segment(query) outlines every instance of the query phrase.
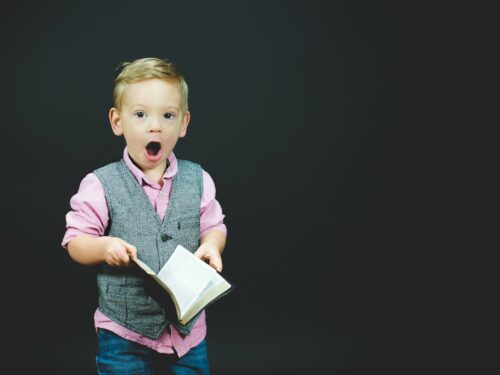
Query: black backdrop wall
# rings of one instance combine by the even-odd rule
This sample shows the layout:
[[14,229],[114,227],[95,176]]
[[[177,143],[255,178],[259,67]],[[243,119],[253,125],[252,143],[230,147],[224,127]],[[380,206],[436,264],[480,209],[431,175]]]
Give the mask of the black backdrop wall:
[[86,173],[121,156],[123,141],[111,133],[107,117],[117,63],[147,56],[168,57],[182,69],[190,87],[191,124],[187,135],[175,149],[177,156],[201,163],[214,178],[230,235],[224,257],[224,272],[237,286],[236,292],[208,308],[208,346],[214,374],[359,374],[396,371],[412,366],[405,359],[403,338],[416,328],[404,319],[408,306],[402,281],[410,266],[412,212],[418,205],[418,185],[413,184],[411,170],[415,165],[416,56],[414,7],[397,2],[257,1],[177,1],[41,2],[17,2],[2,12],[1,32],[3,87],[0,91],[3,110],[2,133],[2,225],[4,306],[2,316],[9,349],[3,354],[18,361],[16,373],[93,374],[96,343],[92,320],[96,302],[94,270],[74,263],[60,246],[70,199]]

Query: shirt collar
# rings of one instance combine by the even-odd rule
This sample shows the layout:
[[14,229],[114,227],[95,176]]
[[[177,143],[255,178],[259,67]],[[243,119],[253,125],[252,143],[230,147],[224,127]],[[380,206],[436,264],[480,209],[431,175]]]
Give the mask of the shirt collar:
[[[123,158],[127,166],[137,180],[141,187],[145,183],[151,186],[157,186],[158,183],[151,181],[144,173],[140,168],[136,166],[130,157],[128,153],[128,147],[126,146],[123,153]],[[168,166],[164,173],[163,180],[171,178],[177,174],[178,168],[177,158],[172,151],[168,157]]]

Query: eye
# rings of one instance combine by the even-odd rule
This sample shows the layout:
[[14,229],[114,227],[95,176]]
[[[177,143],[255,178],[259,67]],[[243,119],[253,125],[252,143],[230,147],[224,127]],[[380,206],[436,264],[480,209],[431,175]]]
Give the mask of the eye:
[[139,111],[134,114],[139,118],[144,118],[146,116],[145,112],[141,111]]
[[165,113],[164,116],[166,119],[171,119],[175,118],[175,115],[171,113]]

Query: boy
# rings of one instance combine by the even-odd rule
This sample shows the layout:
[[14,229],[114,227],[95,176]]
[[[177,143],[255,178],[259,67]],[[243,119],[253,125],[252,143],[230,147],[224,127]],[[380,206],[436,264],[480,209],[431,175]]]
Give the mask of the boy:
[[71,211],[66,215],[67,229],[62,244],[68,251],[72,259],[81,264],[98,266],[97,278],[99,301],[94,317],[99,347],[96,363],[99,374],[209,374],[205,339],[206,326],[204,310],[186,326],[179,324],[176,319],[149,290],[143,276],[132,267],[130,258],[139,257],[157,273],[165,263],[177,245],[181,244],[220,272],[222,268],[221,256],[226,240],[226,230],[220,205],[215,198],[215,188],[212,178],[197,164],[177,159],[172,151],[178,139],[185,136],[190,118],[188,107],[188,87],[183,77],[169,61],[153,58],[144,58],[125,64],[114,82],[114,105],[108,114],[112,130],[116,136],[124,136],[126,144],[122,160],[107,165],[87,175],[82,181],[78,193],[71,198]]

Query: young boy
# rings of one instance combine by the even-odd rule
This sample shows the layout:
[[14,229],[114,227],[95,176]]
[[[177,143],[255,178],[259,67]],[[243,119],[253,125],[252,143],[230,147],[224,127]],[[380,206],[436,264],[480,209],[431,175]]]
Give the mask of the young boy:
[[131,258],[138,257],[156,272],[164,265],[177,245],[181,244],[220,272],[222,268],[221,255],[225,245],[226,230],[220,205],[215,198],[215,187],[212,179],[198,164],[176,159],[173,150],[179,138],[185,137],[190,118],[188,107],[188,87],[183,77],[170,61],[153,58],[144,58],[125,64],[114,82],[114,105],[109,114],[112,131],[117,136],[124,136],[126,143],[122,159],[98,169],[83,178],[78,193],[71,198],[71,211],[66,215],[67,229],[62,244],[76,262],[86,265],[96,265],[99,302],[94,317],[99,347],[96,363],[99,374],[209,374],[205,337],[206,333],[205,311],[201,312],[193,321],[183,327],[150,292],[143,275],[131,266]]

